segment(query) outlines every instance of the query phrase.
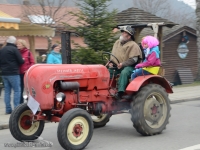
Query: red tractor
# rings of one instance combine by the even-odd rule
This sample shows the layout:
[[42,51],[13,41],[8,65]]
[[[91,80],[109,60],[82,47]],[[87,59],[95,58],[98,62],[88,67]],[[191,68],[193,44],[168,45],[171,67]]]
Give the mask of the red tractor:
[[[55,122],[59,122],[57,133],[58,141],[63,148],[67,150],[80,150],[85,148],[91,140],[93,133],[93,128],[102,127],[108,123],[111,116],[129,111],[134,128],[141,134],[145,136],[155,135],[160,133],[166,128],[170,115],[170,101],[168,97],[168,93],[173,93],[170,83],[163,77],[159,75],[150,75],[140,76],[136,78],[127,85],[125,98],[118,101],[113,97],[117,91],[117,81],[120,75],[110,78],[110,74],[106,66],[100,65],[92,65],[70,64],[55,65],[39,64],[31,67],[26,73],[24,79],[26,94],[24,98],[28,100],[28,102],[20,105],[11,113],[9,124],[10,132],[16,140],[23,141],[31,141],[36,139],[41,135],[44,128],[45,121]],[[66,41],[70,36],[69,31],[66,35],[63,31],[62,36],[62,55],[64,63],[70,63],[70,50],[66,55],[66,49],[70,48],[70,41]],[[148,27],[152,27],[156,35],[161,30],[158,30],[160,25],[163,26],[163,23],[153,23],[151,24],[131,26],[140,28]],[[116,59],[118,59],[110,53],[106,53]],[[68,60],[65,60],[66,56],[69,56]]]
[[127,109],[130,113],[134,128],[141,134],[145,136],[155,135],[161,133],[166,128],[170,115],[170,101],[167,94],[173,92],[169,83],[164,77],[157,75],[147,75],[138,77],[127,85],[126,94],[129,95],[130,99],[123,99],[117,102],[113,96],[117,90],[117,77],[110,78],[109,70],[104,65],[92,65],[70,64],[55,65],[39,64],[31,67],[26,73],[24,79],[28,102],[20,105],[13,112],[10,117],[9,125],[10,131],[14,138],[19,141],[29,141],[37,139],[41,134],[44,128],[45,121],[55,122],[59,122],[57,133],[58,141],[63,148],[67,150],[79,150],[85,148],[91,140],[93,133],[93,128],[102,127],[106,125],[112,115],[123,113]]

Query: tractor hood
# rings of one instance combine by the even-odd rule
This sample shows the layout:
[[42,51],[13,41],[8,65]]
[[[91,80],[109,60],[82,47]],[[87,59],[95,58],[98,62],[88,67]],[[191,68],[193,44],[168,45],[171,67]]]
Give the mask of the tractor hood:
[[110,76],[108,69],[105,66],[101,65],[91,65],[69,64],[57,64],[59,65],[53,64],[36,64],[38,65],[33,65],[26,73],[24,79],[25,89],[28,93],[30,95],[37,101],[41,104],[43,99],[53,102],[47,103],[45,103],[46,106],[43,105],[43,109],[45,108],[49,109],[53,104],[54,94],[53,96],[54,90],[54,85],[56,81],[71,82],[79,82],[80,86],[80,88],[83,88],[89,91],[89,90],[93,90],[94,88],[99,89],[108,89],[109,82]]

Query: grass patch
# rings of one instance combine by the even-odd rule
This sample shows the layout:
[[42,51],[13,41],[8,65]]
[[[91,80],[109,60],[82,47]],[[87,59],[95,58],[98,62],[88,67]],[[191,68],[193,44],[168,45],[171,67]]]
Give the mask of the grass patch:
[[200,86],[200,81],[194,81],[194,82],[190,84],[186,84],[174,86],[174,87],[178,87],[176,88],[181,87],[185,87],[196,86]]

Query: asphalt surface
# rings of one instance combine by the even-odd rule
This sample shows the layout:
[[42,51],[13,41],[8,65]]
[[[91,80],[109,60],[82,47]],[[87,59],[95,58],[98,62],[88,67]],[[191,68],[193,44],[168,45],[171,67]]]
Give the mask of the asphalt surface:
[[[148,136],[146,137],[141,135],[133,128],[132,123],[130,119],[130,114],[123,114],[112,116],[109,123],[103,128],[94,129],[93,138],[85,149],[88,150],[135,150],[177,150],[181,149],[186,150],[196,150],[200,149],[200,101],[190,101],[171,105],[172,107],[170,121],[163,133],[155,136]],[[41,139],[48,141],[52,144],[52,147],[19,147],[15,148],[11,147],[5,147],[10,144],[12,145],[16,145],[18,141],[15,140],[10,133],[9,129],[0,130],[0,150],[8,150],[19,149],[23,150],[30,149],[40,149],[59,150],[63,150],[58,142],[57,137],[57,129],[58,123],[47,123],[43,132],[40,138]],[[193,148],[186,148],[193,146]]]

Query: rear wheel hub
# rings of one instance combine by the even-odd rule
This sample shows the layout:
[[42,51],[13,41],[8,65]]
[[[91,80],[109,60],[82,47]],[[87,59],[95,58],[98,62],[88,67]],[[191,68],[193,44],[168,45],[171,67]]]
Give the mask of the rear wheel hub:
[[155,115],[160,112],[158,110],[159,108],[159,106],[158,106],[154,104],[155,105],[151,108],[152,112],[152,115]]
[[161,112],[161,108],[160,103],[156,100],[152,98],[150,99],[149,99],[145,102],[145,106],[144,110],[145,108],[145,112],[144,116],[145,114],[145,119],[151,122],[154,122],[159,120],[162,115]]

